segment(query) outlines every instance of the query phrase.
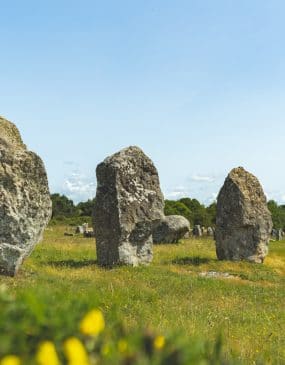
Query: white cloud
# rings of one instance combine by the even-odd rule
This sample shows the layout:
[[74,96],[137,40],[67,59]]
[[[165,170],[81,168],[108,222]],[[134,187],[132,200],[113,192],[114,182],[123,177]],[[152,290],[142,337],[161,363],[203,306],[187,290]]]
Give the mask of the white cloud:
[[187,196],[187,193],[186,193],[179,191],[174,191],[170,192],[166,194],[166,198],[171,199],[172,199],[176,200],[181,198]]
[[285,194],[284,192],[275,190],[276,191],[265,191],[265,194],[268,201],[270,200],[274,200],[275,201],[279,204],[284,204],[285,202]]
[[178,200],[178,199],[190,196],[190,189],[184,186],[176,186],[172,188],[167,190],[165,194],[164,194],[166,199],[169,199]]
[[94,198],[96,191],[96,183],[94,182],[95,178],[88,177],[78,172],[72,172],[69,177],[66,178],[62,187],[61,192],[72,200],[77,203],[81,201],[85,201]]
[[77,163],[75,161],[67,160],[68,161],[64,161],[63,164],[63,165],[71,167],[69,166],[77,166]]
[[205,199],[204,203],[207,205],[209,205],[216,201],[218,196],[218,193],[217,192],[210,194],[210,196],[206,199]]
[[194,174],[196,175],[193,175],[190,179],[191,181],[200,182],[206,182],[210,183],[215,182],[215,178],[210,176],[205,176]]

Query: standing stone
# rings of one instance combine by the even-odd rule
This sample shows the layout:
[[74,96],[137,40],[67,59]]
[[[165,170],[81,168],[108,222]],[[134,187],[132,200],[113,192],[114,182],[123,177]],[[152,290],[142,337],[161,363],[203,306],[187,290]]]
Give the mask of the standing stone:
[[137,265],[151,262],[153,257],[153,242],[152,233],[154,226],[164,218],[164,199],[160,187],[158,173],[152,161],[137,147],[129,147],[105,159],[102,163],[98,165],[96,172],[97,176],[97,193],[95,202],[94,219],[94,228],[96,239],[97,254],[98,264],[102,266],[112,266],[118,264],[122,264]]
[[14,276],[17,272],[24,259],[30,254],[34,246],[42,239],[42,234],[51,217],[51,203],[46,172],[42,161],[35,153],[28,151],[26,147],[23,143],[19,132],[16,126],[10,122],[0,117],[0,274],[5,275]]
[[198,237],[202,237],[203,233],[202,232],[201,226],[199,225],[195,225],[193,229],[193,236]]
[[75,233],[78,234],[84,234],[84,227],[82,226],[77,226],[75,230]]
[[258,179],[243,168],[239,167],[232,170],[228,176],[219,194],[217,204],[216,250],[218,259],[223,260],[246,260],[258,263],[262,263],[268,252],[268,244],[272,227],[272,219],[266,203],[266,198]]
[[277,230],[273,228],[271,232],[271,235],[272,239],[277,239],[278,237],[277,238],[278,234],[278,231]]
[[277,240],[280,241],[283,239],[283,230],[281,229],[279,229],[277,233]]
[[190,223],[185,217],[177,215],[166,216],[154,229],[153,234],[153,243],[178,243],[179,240],[185,237],[185,236],[190,230]]
[[212,227],[208,227],[207,230],[207,235],[210,236],[214,236],[214,231]]

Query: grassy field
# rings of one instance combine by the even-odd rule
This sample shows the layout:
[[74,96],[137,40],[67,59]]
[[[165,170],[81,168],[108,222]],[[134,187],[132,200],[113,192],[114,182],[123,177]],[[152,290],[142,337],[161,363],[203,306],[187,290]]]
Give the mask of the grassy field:
[[[110,270],[99,268],[96,264],[95,245],[93,239],[63,236],[64,227],[52,227],[47,230],[43,241],[24,264],[16,278],[8,278],[0,277],[0,285],[7,287],[9,293],[19,305],[26,305],[29,309],[0,310],[0,357],[17,345],[16,353],[25,352],[29,338],[45,336],[59,342],[67,335],[74,333],[83,314],[93,308],[100,308],[109,324],[115,327],[119,317],[123,319],[126,330],[149,328],[170,338],[194,338],[212,342],[222,333],[226,357],[230,358],[236,355],[244,364],[285,364],[285,319],[284,315],[285,293],[284,289],[285,265],[285,242],[271,243],[269,256],[263,265],[246,263],[220,262],[216,260],[214,242],[209,239],[187,239],[176,245],[159,245],[154,248],[154,261],[150,266],[137,268],[121,267]],[[208,277],[207,272],[228,273],[229,277]]]

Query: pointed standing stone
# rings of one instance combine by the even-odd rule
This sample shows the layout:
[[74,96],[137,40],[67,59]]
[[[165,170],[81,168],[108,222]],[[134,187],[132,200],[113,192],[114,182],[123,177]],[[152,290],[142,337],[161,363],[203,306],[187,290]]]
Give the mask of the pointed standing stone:
[[160,221],[163,217],[164,201],[160,187],[158,173],[152,161],[137,147],[129,147],[109,157],[99,164],[96,171],[97,175],[97,193],[95,201],[94,222],[94,226],[96,241],[98,264],[102,266],[112,266],[118,264],[124,264],[135,265],[151,262],[153,257],[153,243],[152,232],[154,225]]
[[216,247],[217,255],[220,260],[246,260],[258,263],[262,263],[268,252],[268,245],[272,228],[272,218],[267,206],[266,198],[261,185],[256,177],[248,172],[244,168],[240,167],[232,170],[228,176],[219,194],[217,204],[217,218],[216,241]]
[[19,132],[16,126],[12,123],[0,117],[0,274],[14,276],[17,272],[25,257],[30,254],[35,244],[41,240],[43,232],[51,217],[51,203],[46,172],[42,161],[35,153],[28,151],[26,147],[23,143]]

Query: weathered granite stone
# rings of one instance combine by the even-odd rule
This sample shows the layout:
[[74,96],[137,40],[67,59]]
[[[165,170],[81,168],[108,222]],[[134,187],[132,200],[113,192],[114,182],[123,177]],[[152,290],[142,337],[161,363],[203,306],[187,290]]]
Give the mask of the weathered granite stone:
[[202,237],[203,234],[202,229],[200,225],[195,225],[193,229],[193,236],[198,237]]
[[178,243],[179,240],[185,237],[185,236],[190,230],[190,223],[185,217],[177,215],[166,216],[153,230],[153,243]]
[[51,216],[51,203],[46,172],[42,161],[35,153],[28,151],[23,143],[19,132],[14,124],[0,117],[0,274],[14,276],[17,272],[25,257],[30,254],[35,244],[41,240],[43,231],[47,224]]
[[274,240],[278,240],[278,230],[273,228],[271,232],[271,238]]
[[207,235],[210,236],[214,236],[214,229],[212,227],[208,227],[207,230]]
[[97,175],[97,193],[95,202],[94,219],[94,228],[96,240],[97,254],[98,264],[102,266],[112,266],[118,264],[124,264],[135,265],[151,262],[153,257],[153,240],[152,235],[153,227],[163,218],[164,200],[160,187],[158,173],[152,161],[137,147],[129,147],[109,157],[99,164],[96,171]]
[[279,229],[277,233],[277,240],[280,241],[283,239],[283,230],[281,229]]
[[272,227],[272,219],[266,203],[266,198],[258,179],[243,168],[239,167],[232,170],[228,176],[219,194],[217,204],[216,252],[219,260],[246,260],[258,263],[262,263],[268,252],[268,244]]

